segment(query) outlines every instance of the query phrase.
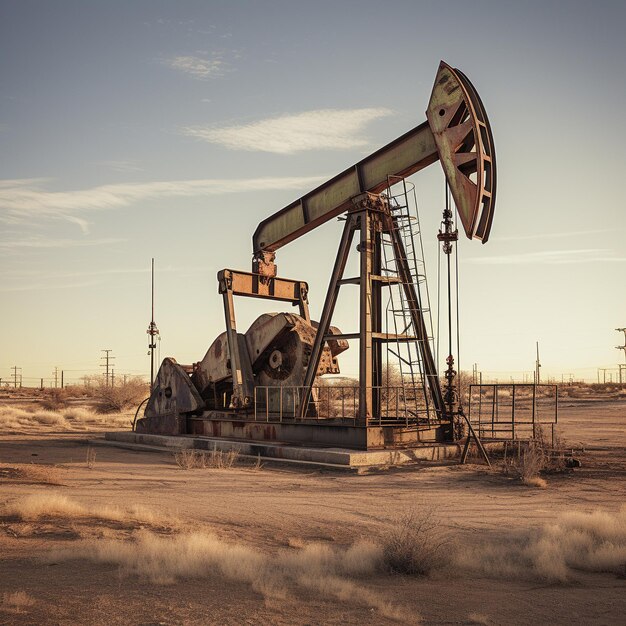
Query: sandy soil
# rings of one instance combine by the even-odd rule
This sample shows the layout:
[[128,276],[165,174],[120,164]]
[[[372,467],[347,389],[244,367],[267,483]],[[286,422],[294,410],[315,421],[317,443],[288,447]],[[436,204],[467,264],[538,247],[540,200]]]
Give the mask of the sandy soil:
[[[507,550],[519,545],[535,529],[558,523],[564,512],[616,514],[626,500],[626,401],[601,402],[566,400],[561,408],[560,430],[572,447],[580,448],[581,469],[548,476],[548,489],[531,488],[510,477],[477,465],[414,468],[358,474],[267,465],[257,471],[250,467],[183,470],[166,454],[97,447],[95,461],[88,467],[86,433],[56,430],[52,425],[33,434],[4,433],[0,445],[0,624],[383,624],[414,623],[439,624],[626,624],[626,551],[623,571],[606,572],[572,568],[565,580],[555,580],[536,571]],[[482,545],[501,550],[502,563],[491,566],[487,556],[475,572],[449,563],[425,578],[368,570],[360,573],[305,558],[294,565],[287,560],[310,544],[325,546],[343,563],[350,559],[349,546],[362,539],[376,543],[402,512],[430,508],[454,541],[448,545],[475,549],[480,562]],[[129,563],[142,536],[155,547],[175,546],[168,559]],[[42,511],[29,517],[14,513],[29,496],[38,496]],[[198,534],[188,553],[176,540],[190,531]],[[118,556],[96,556],[97,549],[121,545]],[[64,496],[58,512],[45,503],[45,496]],[[210,536],[233,550],[208,546]],[[626,550],[620,543],[612,551]],[[68,502],[81,507],[74,512]]]

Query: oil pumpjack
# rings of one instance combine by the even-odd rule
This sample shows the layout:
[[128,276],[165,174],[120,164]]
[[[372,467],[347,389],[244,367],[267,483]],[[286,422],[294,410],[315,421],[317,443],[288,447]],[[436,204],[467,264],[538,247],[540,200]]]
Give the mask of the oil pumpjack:
[[[175,435],[193,435],[368,449],[453,441],[460,435],[455,427],[462,415],[457,403],[453,355],[449,354],[445,381],[442,385],[433,353],[423,259],[415,239],[416,219],[410,210],[412,187],[406,178],[439,160],[466,236],[486,243],[493,220],[496,188],[496,167],[493,137],[485,109],[473,85],[462,72],[440,62],[424,122],[261,222],[253,235],[252,273],[225,269],[218,273],[219,292],[223,298],[226,330],[216,338],[201,361],[188,365],[179,364],[172,358],[163,359],[142,419],[137,420],[136,432]],[[345,222],[319,322],[310,319],[307,282],[277,276],[276,251],[335,217]],[[237,332],[234,296],[261,298],[297,306],[299,311],[262,314],[245,333]],[[344,333],[331,324],[340,289],[358,286],[359,298],[358,330]],[[322,376],[339,373],[338,357],[354,339],[359,345],[359,378],[353,385],[328,384]],[[458,235],[452,221],[452,211],[447,205],[438,237],[448,258]],[[356,237],[360,275],[343,276]]]

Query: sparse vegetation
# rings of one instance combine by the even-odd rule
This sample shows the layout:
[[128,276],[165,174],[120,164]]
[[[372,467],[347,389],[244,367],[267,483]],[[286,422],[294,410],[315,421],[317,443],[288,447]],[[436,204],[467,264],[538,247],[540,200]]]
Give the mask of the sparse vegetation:
[[102,384],[98,386],[95,393],[95,397],[98,401],[97,410],[102,413],[112,413],[124,411],[135,407],[144,399],[149,395],[149,385],[140,378],[131,378],[124,383],[113,386],[106,386]]
[[132,506],[124,509],[110,506],[96,507],[85,506],[78,501],[56,492],[34,494],[0,506],[0,517],[7,519],[16,519],[24,521],[32,521],[57,518],[78,520],[83,519],[90,520],[97,519],[131,523],[136,522],[157,525],[161,525],[172,521],[142,506]]
[[25,592],[23,590],[11,593],[4,593],[2,597],[2,609],[8,612],[18,614],[24,613],[29,608],[35,604],[35,599]]
[[543,489],[547,488],[548,482],[540,475],[562,471],[566,468],[565,444],[562,438],[555,436],[554,441],[554,446],[549,442],[541,425],[536,425],[536,437],[526,442],[506,442],[502,466],[505,474],[515,476],[525,485]]
[[420,576],[428,575],[431,571],[442,564],[444,548],[448,542],[448,538],[431,508],[421,510],[411,509],[393,521],[382,539],[384,564],[390,572]]
[[373,575],[379,570],[381,557],[380,548],[370,542],[359,542],[341,549],[318,543],[306,544],[302,548],[281,550],[274,554],[268,554],[243,544],[227,542],[213,534],[199,531],[165,537],[149,532],[139,533],[134,540],[115,540],[85,541],[70,547],[54,551],[50,556],[54,561],[85,559],[93,562],[119,565],[120,575],[146,577],[152,584],[167,585],[184,579],[214,576],[218,574],[228,580],[246,584],[269,600],[283,600],[296,589],[377,610],[383,616],[405,623],[415,623],[417,617],[392,605],[377,592],[354,580]]
[[68,403],[69,393],[67,389],[61,388],[52,388],[50,389],[45,389],[43,393],[45,394],[40,403],[43,409],[51,411],[55,411],[67,407]]
[[507,540],[485,537],[481,540],[459,544],[451,552],[451,564],[455,571],[495,578],[538,580],[566,583],[575,571],[600,572],[611,572],[618,575],[624,575],[626,563],[626,505],[619,510],[613,513],[599,510],[590,513],[574,512],[562,514],[554,522],[545,524],[539,528],[519,530],[510,534]]
[[102,414],[95,413],[88,409],[80,407],[71,407],[53,411],[37,409],[26,409],[13,406],[0,406],[0,431],[9,432],[34,432],[41,430],[83,431],[95,428],[130,428],[131,419],[128,415]]
[[232,467],[237,463],[239,456],[239,452],[235,450],[225,451],[216,450],[206,451],[184,448],[174,453],[174,458],[177,464],[180,468],[185,470],[194,469],[227,469]]

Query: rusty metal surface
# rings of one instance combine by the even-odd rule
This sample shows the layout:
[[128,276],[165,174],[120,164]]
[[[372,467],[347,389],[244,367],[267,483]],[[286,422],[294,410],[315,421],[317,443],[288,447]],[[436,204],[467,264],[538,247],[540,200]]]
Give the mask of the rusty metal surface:
[[159,415],[151,417],[145,417],[138,420],[135,427],[135,432],[140,433],[146,433],[162,435],[179,435],[186,434],[186,421],[185,417],[178,414],[169,414],[167,415]]
[[481,101],[473,86],[461,71],[452,68],[442,61],[439,68],[426,114],[436,142],[440,160],[467,236],[487,242],[495,206],[496,175],[495,148],[489,122]]
[[214,341],[209,348],[201,361],[196,364],[193,371],[192,380],[197,389],[203,394],[209,385],[221,382],[231,377],[230,358],[227,333],[223,331]]
[[154,388],[146,407],[144,415],[148,418],[195,411],[201,408],[204,404],[198,392],[192,383],[189,376],[179,364],[172,358],[165,358],[156,376]]
[[252,324],[245,335],[249,355],[254,369],[258,360],[266,358],[265,354],[272,343],[281,343],[286,335],[296,326],[297,322],[296,316],[286,313],[267,313],[257,318]]
[[437,428],[427,431],[418,432],[414,429],[408,429],[404,426],[357,426],[339,421],[335,423],[304,422],[286,423],[245,421],[227,413],[211,412],[205,416],[187,418],[188,432],[195,435],[253,441],[284,442],[365,450],[390,448],[415,444],[417,432],[419,442],[429,443],[444,441],[441,430]]
[[304,294],[305,299],[308,292],[308,286],[306,282],[252,273],[237,271],[225,268],[218,273],[218,278],[221,294],[226,289],[230,289],[234,295],[241,296],[256,297],[288,302],[295,305],[299,304]]
[[[269,313],[262,315],[253,322],[245,334],[237,333],[240,360],[245,361],[249,364],[253,385],[300,385],[304,377],[316,331],[317,323],[310,323],[299,315],[286,313]],[[194,365],[191,379],[195,387],[205,400],[215,400],[216,390],[220,390],[217,406],[224,408],[222,396],[224,389],[228,389],[228,397],[231,393],[233,372],[228,339],[228,335],[225,331],[215,339],[202,360]],[[348,342],[338,339],[329,341],[331,347],[325,345],[318,369],[318,375],[340,372],[336,356],[348,348]],[[332,336],[341,332],[333,326],[330,330]]]

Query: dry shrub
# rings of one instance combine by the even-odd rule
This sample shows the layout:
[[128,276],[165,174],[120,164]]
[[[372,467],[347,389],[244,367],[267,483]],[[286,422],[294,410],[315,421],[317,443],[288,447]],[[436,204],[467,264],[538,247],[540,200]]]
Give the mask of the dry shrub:
[[544,489],[547,488],[547,482],[539,474],[548,469],[550,462],[550,454],[541,444],[534,440],[529,440],[522,450],[521,443],[517,455],[514,453],[504,458],[503,463],[503,470],[505,474],[513,476],[521,481],[525,485]]
[[23,613],[28,608],[32,607],[35,603],[35,599],[25,592],[23,590],[11,593],[4,593],[2,597],[2,608],[6,611],[13,613]]
[[22,521],[35,521],[41,519],[60,518],[65,520],[70,519],[100,519],[109,521],[145,523],[155,525],[170,524],[174,521],[141,506],[136,505],[123,509],[111,506],[89,507],[58,493],[48,493],[46,494],[37,494],[24,497],[0,507],[0,516],[7,518],[16,518]]
[[40,403],[43,408],[47,410],[56,410],[66,408],[69,394],[67,390],[63,388],[53,388],[44,390],[44,397]]
[[[154,584],[171,584],[179,580],[218,576],[237,582],[244,582],[268,599],[283,599],[293,590],[298,588],[379,610],[380,614],[406,623],[408,616],[385,601],[377,593],[366,588],[363,583],[352,581],[373,575],[380,569],[381,549],[373,544],[361,542],[343,549],[320,544],[310,544],[299,550],[285,549],[273,555],[266,554],[249,547],[224,541],[212,534],[198,532],[168,537],[162,537],[149,532],[140,532],[134,541],[105,540],[82,542],[78,545],[53,552],[49,557],[54,560],[86,559],[95,562],[119,565],[121,575],[136,575]],[[409,618],[415,622],[414,614]]]
[[239,456],[239,452],[235,450],[225,451],[220,451],[216,449],[207,452],[188,448],[184,448],[174,453],[174,458],[177,464],[180,468],[185,470],[194,469],[227,469],[236,465]]
[[443,564],[443,551],[448,541],[447,534],[442,530],[441,525],[431,508],[421,510],[413,509],[406,512],[393,521],[382,538],[384,564],[390,572],[421,576],[427,575],[434,569]]
[[62,409],[58,411],[40,410],[27,410],[12,406],[2,406],[0,410],[0,429],[5,431],[30,432],[55,428],[66,430],[87,430],[91,428],[118,428],[125,427],[130,428],[130,418],[126,415],[104,415],[95,413],[85,408],[73,407]]
[[611,573],[622,575],[626,572],[626,504],[617,513],[598,511],[590,513],[574,512],[563,514],[554,522],[535,530],[513,533],[505,538],[467,542],[457,546],[451,555],[452,571],[461,571],[467,574],[480,575],[496,578],[504,577],[516,579],[538,579],[553,582],[567,582],[575,571]]
[[140,378],[136,378],[132,378],[123,383],[113,386],[100,385],[97,390],[95,395],[98,400],[98,410],[102,413],[111,413],[120,412],[135,407],[149,395],[149,385]]

